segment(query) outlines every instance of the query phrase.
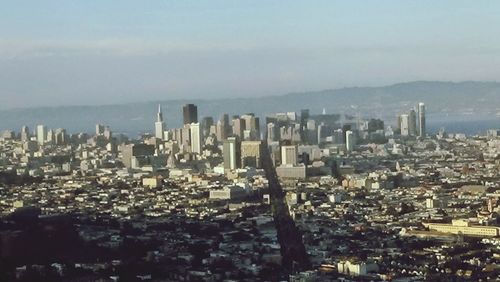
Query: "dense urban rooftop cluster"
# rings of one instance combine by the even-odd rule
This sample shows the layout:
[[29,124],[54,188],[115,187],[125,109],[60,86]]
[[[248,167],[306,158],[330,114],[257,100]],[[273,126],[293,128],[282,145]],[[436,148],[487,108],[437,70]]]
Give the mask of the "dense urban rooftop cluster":
[[[425,107],[421,102],[417,108],[397,117],[395,126],[388,126],[381,120],[329,114],[310,115],[309,110],[268,115],[262,125],[260,118],[251,113],[230,117],[225,113],[216,123],[211,116],[198,120],[197,105],[189,104],[183,107],[184,125],[180,128],[167,129],[160,106],[154,125],[154,133],[134,139],[114,134],[108,126],[96,125],[96,133],[68,134],[65,129],[48,130],[39,124],[33,134],[25,125],[19,132],[4,131],[0,137],[0,269],[0,280],[99,281],[151,280],[156,281],[350,281],[393,281],[438,280],[443,278],[482,281],[500,279],[500,223],[498,219],[500,190],[500,132],[495,129],[482,136],[426,132]],[[308,256],[302,262],[283,256],[299,247],[291,246],[280,230],[296,230],[282,224],[292,218]],[[276,174],[280,183],[274,183]],[[283,262],[291,259],[290,266]]]

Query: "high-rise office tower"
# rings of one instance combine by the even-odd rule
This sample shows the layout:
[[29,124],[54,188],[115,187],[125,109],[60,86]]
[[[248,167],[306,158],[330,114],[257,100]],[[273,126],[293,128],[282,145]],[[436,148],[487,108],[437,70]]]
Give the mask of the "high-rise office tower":
[[401,115],[400,116],[401,123],[400,125],[401,135],[404,136],[409,136],[409,126],[410,122],[409,115],[407,114],[403,114]]
[[273,122],[267,124],[267,139],[268,143],[270,143],[279,139],[279,135],[277,126]]
[[214,120],[213,117],[204,117],[201,122],[203,136],[207,136],[210,135],[210,129],[213,124],[214,124]]
[[411,109],[409,113],[409,122],[408,127],[409,135],[412,136],[417,136],[417,118],[415,110]]
[[[323,123],[319,124],[317,127],[316,133],[315,131],[317,143],[321,143],[326,141],[327,137],[332,136],[333,129],[332,128],[332,127]],[[340,144],[344,143],[343,142],[342,130],[340,129],[339,128],[340,134]]]
[[343,143],[346,144],[347,142],[347,131],[351,131],[352,127],[350,124],[345,124],[342,126],[342,130],[344,134],[343,139]]
[[248,133],[249,137],[251,140],[260,139],[260,121],[258,117],[255,117],[254,113],[248,113],[246,114],[241,116],[241,117],[244,121],[245,126],[244,130],[250,131]]
[[421,102],[418,105],[418,116],[419,132],[419,136],[421,137],[425,137],[426,135],[426,127],[425,108],[425,104]]
[[230,134],[231,130],[230,122],[228,114],[223,114],[221,118],[221,121],[224,132],[225,138]]
[[37,125],[36,130],[36,134],[37,142],[40,144],[44,144],[47,138],[47,130],[46,126],[42,125]]
[[29,128],[27,126],[23,126],[21,129],[20,136],[22,141],[28,141],[30,139]]
[[225,132],[223,124],[221,120],[220,119],[217,123],[216,128],[216,136],[218,141],[223,141],[227,139],[226,130]]
[[293,124],[295,125],[281,126],[279,130],[279,136],[280,140],[288,140],[292,142],[300,142],[300,125],[298,124]]
[[158,108],[157,119],[155,123],[155,137],[163,140],[165,136],[164,135],[165,128],[165,124],[163,120],[163,117],[161,109],[161,105],[158,105]]
[[398,114],[397,117],[396,127],[396,131],[400,133],[401,131],[401,114]]
[[349,152],[353,151],[355,143],[355,139],[354,132],[350,130],[349,130],[347,131],[346,132],[346,150]]
[[344,144],[344,134],[342,130],[343,129],[337,129],[332,132],[332,143],[335,144]]
[[324,139],[325,133],[325,126],[322,122],[322,124],[318,125],[317,130],[317,137],[318,143],[321,143],[325,141],[325,137]]
[[302,142],[306,142],[307,138],[306,130],[307,122],[309,119],[309,109],[303,109],[301,110],[300,121],[300,130],[301,140]]
[[260,141],[261,137],[260,124],[260,119],[259,117],[255,117],[252,121],[252,126],[255,131],[255,135]]
[[379,130],[383,130],[385,129],[384,122],[383,120],[371,118],[367,123],[367,128],[369,133],[375,132]]
[[191,152],[194,153],[201,154],[203,145],[202,142],[203,139],[202,134],[201,127],[199,123],[191,123],[190,126],[190,132]]
[[281,164],[284,165],[297,165],[297,158],[298,160],[297,153],[297,147],[292,145],[288,146],[282,146],[281,149]]
[[229,115],[227,114],[223,114],[219,121],[217,123],[217,128],[216,130],[217,134],[217,138],[219,141],[223,141],[224,140],[230,135],[231,129],[229,122]]
[[233,135],[243,138],[243,134],[245,129],[246,129],[245,122],[245,120],[237,116],[234,116],[233,118],[232,131]]
[[[190,146],[191,138],[190,125],[188,124],[189,125],[184,125],[184,126],[180,131],[180,144],[184,147]],[[184,149],[183,150],[184,152]]]
[[246,130],[250,130],[254,129],[255,125],[254,118],[255,120],[255,117],[253,113],[246,113],[248,114],[244,114],[240,117],[245,121],[245,128]]
[[308,144],[318,144],[318,132],[315,120],[308,120],[306,123],[305,134],[306,138],[305,140],[301,139],[301,141],[305,142]]
[[297,123],[293,125],[292,136],[292,142],[296,143],[300,142],[300,124]]
[[98,124],[96,124],[95,128],[96,135],[103,135],[104,133],[105,128],[104,125]]
[[182,144],[182,130],[181,128],[178,128],[170,130],[172,138],[173,141],[177,141],[178,144]]
[[197,106],[193,104],[187,104],[183,106],[183,114],[184,124],[187,124],[198,123],[198,115]]
[[242,141],[241,144],[241,167],[250,167],[261,168],[262,166],[261,159],[263,148],[263,146],[262,141]]
[[65,144],[67,141],[66,130],[62,128],[59,128],[55,130],[55,143],[58,145]]
[[293,127],[287,125],[285,126],[281,126],[279,129],[279,136],[280,136],[279,140],[286,140],[290,141],[292,140],[293,132]]
[[205,136],[211,135],[212,136],[216,136],[217,140],[224,140],[218,138],[219,136],[217,132],[217,125],[211,125],[208,131],[208,135]]
[[224,168],[227,169],[233,170],[239,167],[241,160],[241,149],[238,138],[236,137],[228,137],[223,143],[223,150]]
[[46,143],[51,144],[55,144],[55,132],[51,129],[49,130],[48,130],[46,139]]
[[103,133],[104,137],[109,140],[110,139],[112,138],[112,132],[109,126],[106,126]]
[[122,161],[126,168],[133,168],[140,167],[144,164],[148,164],[150,157],[152,157],[155,151],[155,145],[139,144],[127,144],[122,149]]

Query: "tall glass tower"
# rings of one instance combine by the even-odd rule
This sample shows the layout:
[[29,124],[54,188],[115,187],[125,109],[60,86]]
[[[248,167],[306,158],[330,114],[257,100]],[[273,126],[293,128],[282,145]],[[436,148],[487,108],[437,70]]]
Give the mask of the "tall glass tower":
[[418,114],[419,132],[419,136],[421,137],[425,137],[426,135],[426,128],[425,109],[425,104],[421,102],[418,105]]

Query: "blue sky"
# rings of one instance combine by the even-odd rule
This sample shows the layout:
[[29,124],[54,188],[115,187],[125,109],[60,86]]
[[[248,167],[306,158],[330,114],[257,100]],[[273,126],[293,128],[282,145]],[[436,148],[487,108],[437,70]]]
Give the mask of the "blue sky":
[[0,109],[49,105],[104,104],[150,100],[277,95],[293,92],[353,86],[381,85],[414,80],[496,80],[499,74],[500,56],[500,39],[497,34],[500,23],[500,2],[496,1],[287,1],[121,1],[85,0],[34,1],[0,1]]

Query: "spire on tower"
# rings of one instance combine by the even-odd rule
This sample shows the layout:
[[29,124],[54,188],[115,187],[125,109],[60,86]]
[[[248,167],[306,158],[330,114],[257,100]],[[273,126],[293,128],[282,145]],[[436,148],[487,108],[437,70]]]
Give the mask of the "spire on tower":
[[165,136],[164,134],[165,128],[165,123],[164,123],[161,109],[161,105],[159,103],[158,107],[157,120],[155,123],[155,137],[160,139],[163,140]]
[[158,109],[157,118],[157,122],[163,122],[163,118],[161,108],[161,104],[158,104]]

